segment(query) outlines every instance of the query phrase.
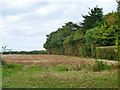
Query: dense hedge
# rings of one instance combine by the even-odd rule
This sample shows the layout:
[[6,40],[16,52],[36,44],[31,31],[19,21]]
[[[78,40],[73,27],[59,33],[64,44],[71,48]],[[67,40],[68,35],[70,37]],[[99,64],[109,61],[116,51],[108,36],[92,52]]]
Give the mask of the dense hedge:
[[89,52],[91,51],[88,51],[87,46],[86,44],[77,42],[78,43],[74,43],[72,46],[72,44],[64,45],[65,51],[65,55],[69,55],[80,56],[88,56],[88,52]]
[[[116,52],[115,53],[116,47],[117,46],[105,46],[101,47],[96,47],[96,57],[102,59],[115,60],[119,59],[118,58],[118,56]],[[120,47],[119,48],[120,50]]]
[[71,44],[65,45],[67,44],[62,45],[65,47],[52,48],[47,50],[48,54],[52,54],[61,55],[65,55],[78,56],[89,56],[89,53],[91,53],[90,48],[88,48],[88,47],[85,43],[81,43],[77,42],[78,43]]
[[56,47],[58,48],[53,48],[47,49],[47,53],[50,54],[60,55],[64,55],[64,47]]
[[[50,54],[61,55],[65,55],[80,56],[89,56],[100,59],[115,60],[119,59],[118,58],[117,54],[115,50],[116,50],[116,46],[106,46],[98,47],[95,45],[91,45],[91,47],[87,45],[84,43],[76,43],[73,45],[64,45],[64,47],[54,48],[52,48],[46,51]],[[120,46],[119,49],[120,50]],[[120,51],[118,52],[120,53]]]

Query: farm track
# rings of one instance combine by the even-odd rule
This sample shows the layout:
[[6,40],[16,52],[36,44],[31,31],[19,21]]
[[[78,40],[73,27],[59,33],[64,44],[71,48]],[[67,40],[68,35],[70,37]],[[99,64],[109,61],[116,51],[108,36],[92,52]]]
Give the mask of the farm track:
[[[13,63],[25,65],[38,65],[45,66],[49,66],[62,65],[60,66],[65,65],[73,65],[80,64],[78,65],[84,64],[88,64],[93,65],[95,63],[95,59],[86,59],[76,58],[64,56],[58,55],[59,56],[51,55],[2,55],[2,59],[6,62],[9,63]],[[103,61],[108,63],[106,64],[114,64],[118,62],[116,61],[112,61],[104,60]]]

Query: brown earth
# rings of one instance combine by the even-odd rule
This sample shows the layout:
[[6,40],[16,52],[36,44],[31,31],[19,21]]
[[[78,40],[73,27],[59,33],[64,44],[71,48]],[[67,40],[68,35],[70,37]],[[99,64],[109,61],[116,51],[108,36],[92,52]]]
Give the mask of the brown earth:
[[[44,66],[57,65],[73,65],[80,64],[78,65],[85,64],[89,64],[93,65],[95,63],[95,59],[84,59],[73,57],[64,56],[60,55],[57,56],[53,55],[2,55],[2,59],[6,62],[9,63],[13,63],[27,65],[40,65]],[[113,61],[103,60],[104,61],[108,62],[106,63],[109,64],[113,64],[117,63],[117,61]]]

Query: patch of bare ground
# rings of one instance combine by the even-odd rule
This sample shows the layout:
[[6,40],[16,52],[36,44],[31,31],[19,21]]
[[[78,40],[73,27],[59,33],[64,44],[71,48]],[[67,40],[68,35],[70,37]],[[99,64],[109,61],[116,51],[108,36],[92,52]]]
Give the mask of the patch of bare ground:
[[[88,64],[93,65],[95,63],[95,59],[85,59],[79,58],[67,57],[59,55],[58,56],[50,55],[2,55],[3,60],[8,63],[13,63],[27,65],[37,65],[46,66],[61,65],[74,65],[78,64],[79,65],[84,64]],[[102,60],[103,62],[107,62],[107,64],[117,64],[117,61],[114,61]]]

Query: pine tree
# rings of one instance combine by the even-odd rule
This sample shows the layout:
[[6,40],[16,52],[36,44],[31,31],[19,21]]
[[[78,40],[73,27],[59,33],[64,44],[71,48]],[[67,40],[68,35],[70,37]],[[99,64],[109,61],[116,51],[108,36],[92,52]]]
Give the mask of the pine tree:
[[90,12],[87,13],[90,15],[82,15],[83,19],[84,18],[83,22],[80,23],[80,25],[84,33],[85,34],[87,30],[93,28],[98,25],[97,22],[101,21],[103,16],[103,9],[102,8],[98,8],[98,6],[97,6],[92,9],[88,8],[90,9]]

